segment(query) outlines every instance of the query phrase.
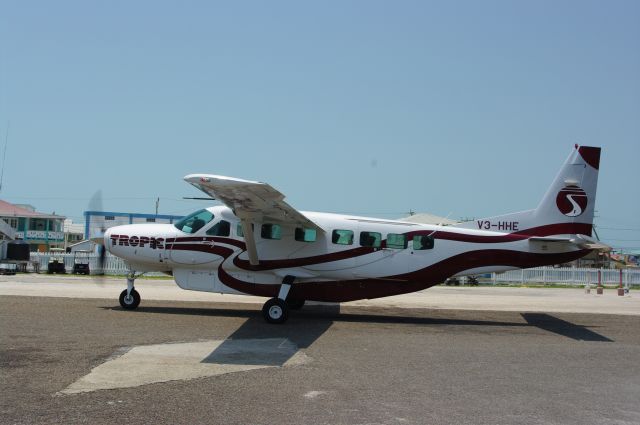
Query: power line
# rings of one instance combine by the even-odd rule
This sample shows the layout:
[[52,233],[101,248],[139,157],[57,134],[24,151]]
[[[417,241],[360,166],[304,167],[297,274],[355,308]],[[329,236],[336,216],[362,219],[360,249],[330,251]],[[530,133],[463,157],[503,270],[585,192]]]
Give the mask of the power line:
[[626,239],[617,239],[603,238],[608,241],[625,242],[640,242],[640,240]]

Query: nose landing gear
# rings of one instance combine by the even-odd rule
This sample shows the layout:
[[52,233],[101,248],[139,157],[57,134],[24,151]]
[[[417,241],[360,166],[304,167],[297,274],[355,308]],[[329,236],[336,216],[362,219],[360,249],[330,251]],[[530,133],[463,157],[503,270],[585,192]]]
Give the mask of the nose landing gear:
[[127,274],[127,289],[122,291],[119,297],[119,302],[123,309],[133,309],[137,308],[140,303],[141,299],[139,294],[134,287],[134,283],[136,276],[134,270]]

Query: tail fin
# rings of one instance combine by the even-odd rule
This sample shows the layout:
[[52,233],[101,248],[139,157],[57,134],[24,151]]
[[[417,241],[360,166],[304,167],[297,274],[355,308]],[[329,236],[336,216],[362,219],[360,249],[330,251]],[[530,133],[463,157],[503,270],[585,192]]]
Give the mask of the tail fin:
[[601,148],[576,145],[536,209],[477,220],[456,225],[456,227],[470,228],[508,232],[515,232],[528,234],[532,236],[546,236],[564,234],[581,234],[591,236],[592,230]]

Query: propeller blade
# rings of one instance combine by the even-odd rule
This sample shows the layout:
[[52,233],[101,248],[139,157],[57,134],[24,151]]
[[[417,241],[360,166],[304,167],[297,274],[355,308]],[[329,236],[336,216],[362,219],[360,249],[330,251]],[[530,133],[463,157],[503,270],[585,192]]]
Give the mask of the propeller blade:
[[98,245],[98,267],[100,271],[100,274],[104,275],[104,268],[106,257],[106,248],[103,243],[102,245]]
[[[100,230],[92,232],[95,234],[90,235],[89,239],[97,245],[97,252],[98,256],[97,261],[97,270],[92,274],[99,276],[104,275],[104,267],[106,259],[106,249],[104,241],[104,236],[106,229],[104,218],[99,216],[93,216],[92,221],[95,226],[99,226]],[[103,211],[103,199],[101,190],[97,190],[91,198],[88,205],[88,211]],[[99,283],[100,278],[95,281]]]

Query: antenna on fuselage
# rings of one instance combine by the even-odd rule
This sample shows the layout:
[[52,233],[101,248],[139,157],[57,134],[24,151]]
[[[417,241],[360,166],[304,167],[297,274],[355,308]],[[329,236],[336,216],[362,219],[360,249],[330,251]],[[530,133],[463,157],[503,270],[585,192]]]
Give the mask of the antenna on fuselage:
[[[445,226],[445,221],[451,216],[452,212],[450,212],[447,216],[442,219],[437,225],[439,227]],[[427,236],[431,236],[437,232],[437,228],[436,230],[434,230]]]

